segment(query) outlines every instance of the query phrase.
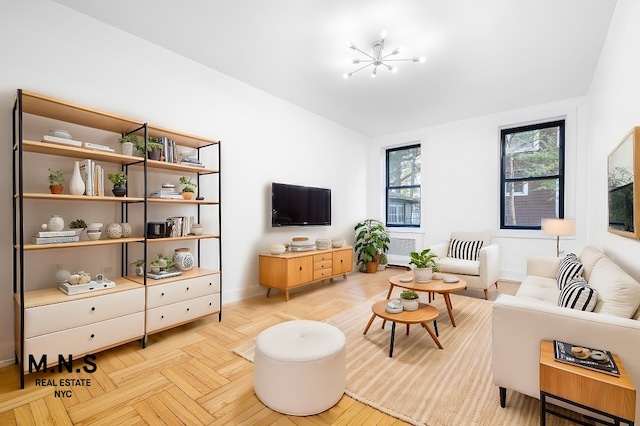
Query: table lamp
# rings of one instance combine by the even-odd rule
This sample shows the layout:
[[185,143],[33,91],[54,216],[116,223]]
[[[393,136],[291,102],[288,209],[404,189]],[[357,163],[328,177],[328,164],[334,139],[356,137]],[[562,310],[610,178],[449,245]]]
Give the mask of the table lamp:
[[571,219],[565,219],[547,218],[542,220],[542,230],[545,234],[556,235],[556,245],[557,257],[559,257],[560,252],[559,248],[559,244],[560,236],[564,236],[575,235],[575,220]]

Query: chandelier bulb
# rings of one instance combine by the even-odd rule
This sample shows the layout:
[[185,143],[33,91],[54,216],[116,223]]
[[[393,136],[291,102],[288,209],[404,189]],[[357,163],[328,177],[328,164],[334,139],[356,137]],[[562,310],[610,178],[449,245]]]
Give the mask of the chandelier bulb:
[[387,36],[387,30],[383,30],[381,33],[381,39],[384,40]]
[[344,79],[347,79],[353,75],[352,73],[344,73],[343,76]]
[[392,66],[390,69],[391,72],[393,73],[397,73],[398,69],[397,67]]
[[371,77],[374,78],[375,78],[377,74],[377,70],[375,67],[371,74]]
[[426,57],[424,56],[422,56],[418,58],[419,62],[422,63],[426,62]]
[[360,62],[360,60],[358,59],[353,59],[352,63],[355,64],[359,64]]
[[395,55],[399,53],[401,49],[399,48],[394,49],[391,53],[393,55]]
[[356,45],[353,43],[349,41],[347,43],[347,47],[353,50],[357,49],[356,48]]

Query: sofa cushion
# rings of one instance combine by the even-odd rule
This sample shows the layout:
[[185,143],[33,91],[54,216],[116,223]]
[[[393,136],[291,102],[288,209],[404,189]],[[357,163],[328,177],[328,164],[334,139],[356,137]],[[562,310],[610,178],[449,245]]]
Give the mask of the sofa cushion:
[[477,261],[479,260],[479,252],[483,245],[483,241],[478,240],[472,241],[465,241],[456,239],[452,239],[450,243],[449,252],[449,257],[457,259]]
[[597,291],[587,285],[587,282],[581,277],[577,277],[568,282],[561,291],[558,300],[558,306],[585,311],[593,311],[597,301]]
[[595,265],[591,274],[589,282],[589,286],[597,290],[599,295],[594,312],[618,316],[626,318],[631,318],[640,304],[640,284],[617,265],[607,257],[602,257]]
[[515,296],[519,297],[537,300],[548,304],[556,306],[558,302],[560,291],[557,286],[556,280],[554,278],[540,277],[541,276],[527,275],[521,284]]
[[479,276],[479,261],[474,261],[451,258],[452,257],[444,257],[446,258],[437,259],[436,262],[438,266],[440,272],[450,273],[455,274],[472,275]]
[[574,253],[568,253],[560,263],[556,276],[557,284],[558,287],[561,291],[567,283],[573,278],[581,276],[583,270],[583,266],[580,262],[577,257]]
[[601,251],[593,247],[589,246],[585,246],[585,248],[581,252],[579,256],[579,260],[583,265],[583,275],[586,281],[589,282],[591,273],[594,267],[598,260],[606,256]]

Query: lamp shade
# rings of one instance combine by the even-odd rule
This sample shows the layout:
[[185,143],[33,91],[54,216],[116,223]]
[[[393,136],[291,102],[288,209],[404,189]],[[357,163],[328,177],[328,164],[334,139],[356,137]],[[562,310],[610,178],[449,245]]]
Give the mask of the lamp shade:
[[575,220],[571,219],[562,219],[548,218],[546,219],[542,219],[542,231],[546,234],[561,236],[575,235]]

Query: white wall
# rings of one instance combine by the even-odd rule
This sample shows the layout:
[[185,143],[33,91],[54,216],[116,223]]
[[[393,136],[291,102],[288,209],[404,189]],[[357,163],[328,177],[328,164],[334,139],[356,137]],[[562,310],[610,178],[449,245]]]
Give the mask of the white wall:
[[[366,214],[366,159],[361,156],[368,138],[179,56],[48,0],[26,0],[3,5],[0,15],[0,55],[3,65],[0,70],[0,131],[5,147],[0,159],[0,177],[6,183],[11,182],[11,109],[16,89],[20,88],[101,110],[222,141],[223,227],[223,303],[265,291],[258,286],[257,257],[270,243],[287,241],[294,235],[303,234],[312,237],[344,237],[353,242],[353,225]],[[333,225],[329,227],[271,230],[269,185],[272,181],[332,188]],[[0,214],[8,232],[0,234],[0,263],[7,277],[0,286],[0,360],[13,359],[12,271],[10,184],[1,188],[4,203],[0,203]],[[45,283],[52,279],[55,266],[44,268],[39,280]],[[63,266],[70,270],[89,269],[82,261]],[[60,208],[61,216],[72,220],[78,212]],[[45,260],[55,263],[57,252],[46,252]],[[70,160],[66,176],[70,176],[72,164]],[[50,216],[48,212],[41,218],[42,223]],[[32,170],[45,175],[46,170]]]
[[382,137],[373,139],[375,147],[369,154],[370,179],[368,208],[370,216],[384,220],[384,197],[375,198],[374,194],[384,192],[384,150],[389,147],[420,141],[422,145],[422,220],[423,246],[447,239],[452,230],[491,230],[494,242],[499,244],[501,251],[501,278],[519,280],[524,276],[527,254],[555,255],[555,238],[538,231],[515,231],[499,229],[500,145],[500,129],[535,122],[566,118],[566,173],[565,218],[576,218],[576,236],[561,240],[561,249],[567,252],[578,250],[586,243],[587,214],[586,210],[587,196],[585,163],[587,156],[586,127],[586,98],[576,98],[559,102],[479,117]]
[[635,278],[640,280],[640,241],[615,235],[607,231],[608,216],[607,205],[607,157],[612,150],[632,127],[640,125],[640,54],[640,28],[637,23],[640,18],[640,2],[632,0],[618,0],[609,31],[589,93],[588,99],[589,113],[589,171],[588,175],[589,189],[589,208],[588,239],[591,244],[601,248]]

